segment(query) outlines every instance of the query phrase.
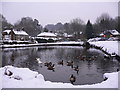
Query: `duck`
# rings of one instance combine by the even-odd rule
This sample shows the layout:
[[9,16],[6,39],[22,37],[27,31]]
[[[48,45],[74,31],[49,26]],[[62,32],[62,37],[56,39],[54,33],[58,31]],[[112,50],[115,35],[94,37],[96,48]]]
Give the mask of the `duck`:
[[104,80],[105,81],[109,78],[105,77]]
[[36,59],[39,64],[43,63],[40,61],[40,58],[36,58]]
[[54,69],[55,64],[51,65],[48,65],[48,70],[53,70],[54,72],[55,67]]
[[81,57],[80,60],[85,60],[85,58],[83,57]]
[[74,70],[77,71],[77,75],[79,71],[79,67],[78,64],[75,68],[74,66]]
[[4,74],[8,76],[14,75],[13,74],[10,70],[9,71],[6,67],[5,72]]
[[111,54],[112,57],[115,57],[116,55],[115,51],[114,53]]
[[73,66],[73,61],[68,61],[67,64],[67,66]]
[[72,84],[76,81],[76,77],[72,74],[70,77],[70,81]]
[[45,62],[44,65],[47,66],[52,65],[52,62]]
[[85,60],[86,58],[86,56],[82,56],[81,55],[80,60]]
[[109,55],[105,55],[104,58],[106,59],[110,59],[110,56]]
[[63,65],[63,61],[64,60],[58,62],[59,65]]
[[117,69],[117,72],[119,72],[119,69]]

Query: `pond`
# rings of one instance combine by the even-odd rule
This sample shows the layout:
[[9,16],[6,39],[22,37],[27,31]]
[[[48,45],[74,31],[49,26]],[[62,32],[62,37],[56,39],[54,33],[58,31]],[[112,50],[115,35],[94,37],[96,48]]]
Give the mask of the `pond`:
[[[78,46],[41,46],[39,47],[32,47],[26,48],[28,47],[22,48],[7,48],[2,50],[2,66],[8,65],[12,65],[16,67],[28,68],[32,70],[36,71],[43,75],[46,81],[59,82],[70,83],[70,77],[72,74],[76,77],[76,81],[74,83],[75,85],[79,85],[90,84],[99,83],[103,81],[103,75],[104,73],[113,72],[117,70],[120,66],[120,63],[115,59],[111,59],[109,60],[104,58],[104,54],[100,51],[99,50],[91,49],[86,50],[85,48]],[[49,70],[47,66],[43,65],[47,62],[52,62],[52,64],[56,65],[54,66],[54,70]],[[69,63],[66,63],[71,61],[73,61],[73,65],[71,66],[66,65]],[[75,67],[78,66],[79,71],[75,71],[74,67]],[[63,59],[63,65],[58,64],[58,62],[62,61]],[[38,63],[37,59],[38,59],[43,63]]]

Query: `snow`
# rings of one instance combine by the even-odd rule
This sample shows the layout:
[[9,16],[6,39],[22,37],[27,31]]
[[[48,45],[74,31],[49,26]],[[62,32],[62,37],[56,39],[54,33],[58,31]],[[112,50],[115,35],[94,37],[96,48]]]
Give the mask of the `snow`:
[[[108,53],[113,54],[111,53],[116,53],[118,56],[120,53],[118,51],[118,47],[120,46],[118,46],[120,42],[118,41],[95,41],[100,38],[96,38],[94,42],[94,39],[89,40],[89,43],[97,46],[104,47],[102,48],[108,52]],[[65,45],[72,44],[78,44],[82,45],[84,43],[82,42],[70,41],[68,42],[62,42],[48,43],[43,43],[29,44],[21,44],[7,45],[1,45],[1,47],[6,47],[4,48],[11,47],[24,47],[37,46],[50,45],[58,45],[67,44]]]
[[55,37],[58,36],[53,33],[47,32],[43,32],[37,35],[38,36],[46,36]]
[[2,32],[7,32],[7,34],[9,34],[11,30],[5,30]]
[[108,30],[114,35],[120,35],[120,33],[116,30]]
[[89,43],[94,45],[103,47],[103,49],[107,51],[107,52],[111,54],[114,53],[119,54],[118,51],[118,46],[119,42],[117,41],[97,41],[95,42],[89,42]]
[[[21,30],[20,31],[14,30],[12,31],[17,35],[28,35],[25,31]],[[7,32],[8,35],[11,31],[12,30],[10,30],[5,30],[2,32]]]
[[[104,47],[102,48],[108,52],[108,53],[113,54],[111,53],[116,53],[118,56],[120,53],[118,51],[118,46],[119,48],[118,44],[120,43],[119,41],[91,41],[93,40],[89,41],[89,43],[94,45]],[[50,45],[58,45],[67,44],[65,45],[72,44],[81,44],[82,46],[83,42],[70,41],[68,42],[62,42],[48,43],[44,43],[30,44],[21,44],[7,45],[1,45],[1,47],[6,47],[4,48],[11,47],[24,47],[37,46]],[[99,39],[99,38],[98,37],[98,39]]]
[[[118,73],[120,72],[106,73],[105,73],[103,77],[107,77],[108,78],[107,80],[100,83],[95,84],[91,85],[73,85],[69,83],[56,82],[46,81],[44,79],[43,75],[39,74],[37,73],[39,72],[32,71],[27,68],[19,68],[11,66],[7,66],[0,68],[0,73],[2,76],[1,75],[0,80],[2,80],[2,83],[0,83],[0,87],[1,85],[0,89],[3,88],[118,88]],[[14,74],[10,76],[8,76],[4,74],[5,70],[5,68],[9,68],[7,69],[9,70]],[[21,80],[18,80],[19,79]]]
[[83,42],[71,41],[66,42],[68,41],[64,42],[56,42],[56,44],[83,44]]
[[88,42],[90,42],[97,41],[101,39],[101,37],[96,37],[98,38],[93,38],[88,40]]
[[13,32],[17,35],[29,35],[24,31],[20,30],[20,31],[13,30]]
[[101,33],[100,36],[103,36],[104,34],[105,33]]
[[105,31],[99,35],[102,36],[107,32],[109,32],[113,35],[120,35],[120,33],[116,30],[107,30]]
[[56,38],[50,37],[35,37],[38,39],[43,39],[50,40],[48,39],[57,40],[59,39],[55,37]]
[[68,42],[61,42],[49,43],[42,43],[30,44],[19,44],[7,45],[2,45],[0,46],[5,48],[12,47],[10,48],[14,47],[24,47],[37,46],[50,45],[56,45],[69,44],[83,44],[83,42],[70,41]]

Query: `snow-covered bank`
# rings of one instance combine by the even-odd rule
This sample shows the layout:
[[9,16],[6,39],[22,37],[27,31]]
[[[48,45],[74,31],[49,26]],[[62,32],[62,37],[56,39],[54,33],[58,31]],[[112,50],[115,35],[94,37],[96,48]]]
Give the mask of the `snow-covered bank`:
[[[31,44],[21,44],[7,45],[1,45],[0,47],[5,48],[9,48],[22,47],[26,47],[39,46],[48,46],[46,45],[50,46],[52,46],[56,45],[54,46],[59,45],[57,46],[62,45],[60,46],[67,45],[79,45],[77,46],[82,45],[83,45],[83,42],[69,41],[67,42],[61,42],[49,43],[45,43]],[[94,42],[88,42],[91,44],[98,46],[103,47],[103,49],[107,51],[107,52],[111,54],[114,53],[115,53],[120,56],[120,53],[118,52],[119,50],[118,51],[119,45],[120,42],[116,41],[96,41]]]
[[89,42],[89,43],[97,46],[104,47],[102,48],[108,52],[108,53],[112,54],[113,53],[117,53],[115,54],[119,55],[119,49],[118,51],[119,45],[118,47],[119,42],[117,41],[97,41],[95,42]]
[[[2,76],[1,78],[0,76],[0,80],[2,80],[2,83],[0,83],[2,87],[0,87],[0,88],[4,87],[2,88],[118,88],[118,72],[110,73],[105,73],[104,76],[105,77],[109,78],[105,81],[104,81],[101,83],[90,85],[73,85],[69,83],[55,82],[45,81],[43,75],[39,74],[36,72],[30,70],[26,68],[18,68],[10,66],[6,66],[2,68],[0,68],[0,73]],[[10,76],[8,76],[3,73],[5,73],[5,69],[7,68],[7,74],[10,70],[13,74]]]
[[3,48],[9,48],[22,47],[26,47],[39,46],[47,46],[48,44],[48,46],[52,45],[50,46],[54,45],[52,46],[57,45],[72,45],[70,44],[74,45],[78,44],[76,45],[82,45],[83,43],[83,42],[69,41],[67,42],[60,42],[48,43],[44,43],[30,44],[16,44],[8,45],[4,44],[6,45],[1,45],[0,47]]

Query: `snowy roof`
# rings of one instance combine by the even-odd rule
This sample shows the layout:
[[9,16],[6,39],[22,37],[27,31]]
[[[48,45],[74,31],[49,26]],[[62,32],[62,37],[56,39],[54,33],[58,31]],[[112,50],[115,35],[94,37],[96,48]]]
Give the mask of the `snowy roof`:
[[9,34],[11,30],[5,30],[2,32],[7,32],[5,33]]
[[13,30],[13,32],[17,35],[28,35],[25,31],[21,30],[19,31]]
[[102,36],[108,32],[109,32],[113,35],[120,35],[120,33],[116,30],[108,30],[103,32],[99,35]]
[[[12,31],[17,35],[28,35],[25,31],[21,30],[20,31],[14,30]],[[11,31],[12,30],[10,30],[5,30],[2,32],[7,32],[8,35]]]
[[73,35],[68,35],[68,37],[73,37]]
[[103,36],[105,34],[101,33],[100,36]]
[[47,32],[43,32],[37,35],[38,36],[49,36],[56,37],[57,35],[53,33]]
[[111,34],[116,35],[120,35],[120,33],[116,30],[109,30]]

